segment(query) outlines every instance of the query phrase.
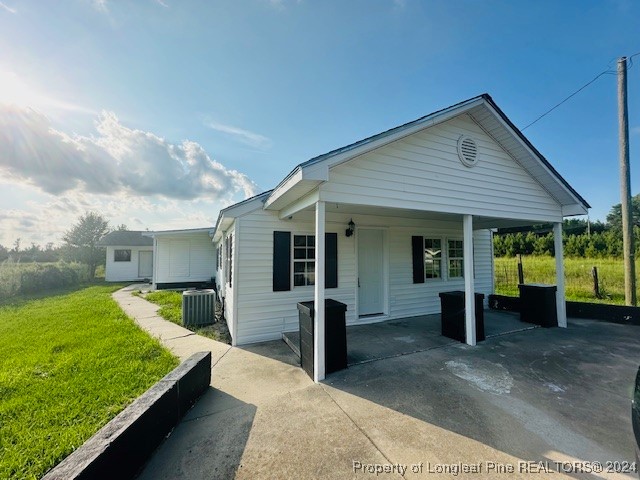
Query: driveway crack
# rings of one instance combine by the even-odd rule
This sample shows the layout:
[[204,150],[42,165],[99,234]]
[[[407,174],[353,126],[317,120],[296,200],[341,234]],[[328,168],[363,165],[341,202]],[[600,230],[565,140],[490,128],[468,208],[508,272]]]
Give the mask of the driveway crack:
[[226,351],[225,351],[223,355],[221,355],[219,359],[214,362],[216,363],[213,363],[211,368],[213,371],[213,369],[226,355],[233,347],[229,346]]
[[193,333],[195,332],[191,332],[191,333],[179,336],[166,338],[162,338],[163,341],[168,341],[183,338],[189,337],[197,334]]
[[[321,388],[332,401],[344,414],[351,422],[365,437],[384,458],[390,465],[394,463],[381,449],[375,442],[356,422],[341,406],[329,392],[324,385],[320,384]],[[398,474],[402,478],[406,478],[403,474]]]

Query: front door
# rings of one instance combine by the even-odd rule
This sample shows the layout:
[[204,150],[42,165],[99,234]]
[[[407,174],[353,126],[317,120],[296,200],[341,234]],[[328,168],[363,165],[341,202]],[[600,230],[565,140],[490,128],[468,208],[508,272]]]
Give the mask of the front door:
[[138,278],[151,278],[153,274],[153,251],[139,251]]
[[358,243],[358,304],[359,316],[364,316],[384,313],[384,271],[383,230],[361,229],[357,231]]

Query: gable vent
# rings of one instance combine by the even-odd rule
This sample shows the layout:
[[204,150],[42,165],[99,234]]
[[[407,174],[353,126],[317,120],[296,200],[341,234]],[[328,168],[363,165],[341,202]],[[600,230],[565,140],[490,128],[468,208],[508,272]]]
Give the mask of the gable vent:
[[472,167],[476,165],[478,160],[477,158],[478,152],[478,148],[476,142],[472,138],[462,135],[458,141],[457,147],[458,153],[460,160],[464,165],[468,167]]

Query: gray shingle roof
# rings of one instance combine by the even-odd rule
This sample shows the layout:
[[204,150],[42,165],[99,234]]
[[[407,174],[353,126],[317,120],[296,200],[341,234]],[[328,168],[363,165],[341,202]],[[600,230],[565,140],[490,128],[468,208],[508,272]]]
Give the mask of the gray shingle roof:
[[102,238],[98,243],[99,246],[153,246],[153,239],[150,237],[142,236],[142,234],[147,232],[139,231],[113,231]]

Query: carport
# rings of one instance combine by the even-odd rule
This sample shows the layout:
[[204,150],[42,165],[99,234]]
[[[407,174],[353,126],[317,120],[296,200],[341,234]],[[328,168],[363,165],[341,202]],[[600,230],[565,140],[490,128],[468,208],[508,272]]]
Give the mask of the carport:
[[[378,360],[426,351],[458,343],[457,341],[441,335],[441,314],[433,314],[390,320],[370,324],[347,326],[347,364],[351,366]],[[522,322],[518,313],[494,310],[484,310],[486,339],[536,328],[539,326],[533,324]],[[300,338],[299,331],[283,333],[283,341],[300,357]]]

